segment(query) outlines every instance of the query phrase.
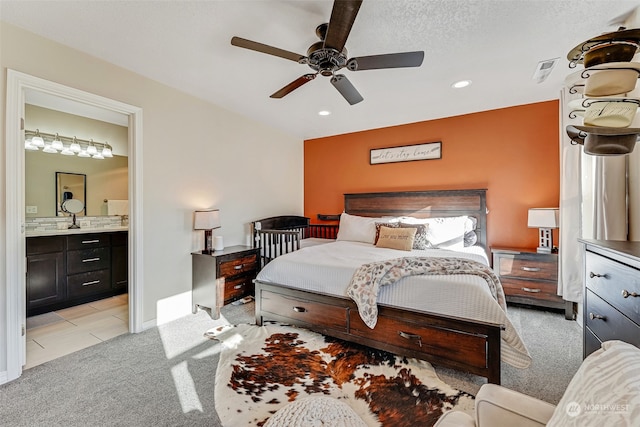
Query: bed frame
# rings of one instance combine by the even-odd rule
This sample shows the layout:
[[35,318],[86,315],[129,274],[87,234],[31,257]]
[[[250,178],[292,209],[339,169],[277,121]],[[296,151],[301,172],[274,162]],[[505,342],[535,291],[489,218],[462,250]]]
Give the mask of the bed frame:
[[313,238],[336,239],[338,228],[338,224],[310,224],[310,218],[301,216],[290,216],[279,216],[266,218],[252,222],[253,244],[255,248],[260,248],[261,267],[263,267],[269,262],[278,256],[300,249],[301,245],[301,240],[308,238]]
[[[272,320],[301,326],[327,335],[410,357],[415,357],[439,365],[486,377],[489,383],[500,384],[501,368],[500,364],[501,344],[500,333],[504,326],[500,324],[473,321],[468,319],[394,307],[380,304],[377,325],[373,330],[367,327],[360,318],[356,304],[349,298],[299,290],[283,285],[264,283],[256,280],[256,322],[259,326],[265,321]],[[345,212],[355,215],[374,217],[406,215],[421,218],[465,215],[474,216],[477,220],[478,244],[487,249],[486,216],[486,190],[415,191],[405,192],[345,194]]]

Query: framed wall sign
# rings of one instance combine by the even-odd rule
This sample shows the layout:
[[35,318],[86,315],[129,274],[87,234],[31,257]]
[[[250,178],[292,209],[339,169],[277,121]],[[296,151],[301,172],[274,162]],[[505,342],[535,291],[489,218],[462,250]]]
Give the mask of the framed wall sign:
[[441,159],[441,141],[428,143],[387,148],[371,149],[370,152],[370,165],[397,162],[416,161],[418,160]]

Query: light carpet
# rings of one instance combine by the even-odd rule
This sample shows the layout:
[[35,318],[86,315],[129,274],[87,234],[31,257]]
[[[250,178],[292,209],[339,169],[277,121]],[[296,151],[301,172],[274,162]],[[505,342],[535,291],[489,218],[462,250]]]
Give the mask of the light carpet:
[[370,426],[432,426],[444,412],[453,409],[473,413],[473,396],[452,387],[440,380],[429,362],[406,358],[328,337],[300,328],[268,322],[263,327],[247,324],[221,326],[210,330],[205,335],[222,343],[222,349],[218,365],[215,386],[216,410],[224,426],[261,426],[279,409],[293,401],[311,396],[330,396],[346,403]]

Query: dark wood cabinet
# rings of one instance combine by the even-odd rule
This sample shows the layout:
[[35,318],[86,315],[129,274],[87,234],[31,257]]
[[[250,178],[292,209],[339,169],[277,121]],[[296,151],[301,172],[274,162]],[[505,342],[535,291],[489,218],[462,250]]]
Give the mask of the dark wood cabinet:
[[40,307],[58,303],[65,300],[66,296],[66,284],[64,244],[64,238],[60,236],[52,236],[48,237],[43,237],[38,241],[32,241],[28,238],[26,247],[27,255],[27,290],[26,294],[27,302],[27,310],[31,311]]
[[213,318],[219,318],[219,311],[222,306],[254,293],[254,286],[253,282],[258,272],[259,266],[258,249],[239,245],[228,247],[222,250],[209,253],[197,252],[192,253],[192,278],[193,312],[195,313],[199,307],[209,310]]
[[535,249],[492,248],[493,268],[499,278],[504,290],[507,302],[557,309],[564,309],[566,319],[573,319],[573,303],[565,301],[557,294],[558,280],[558,256],[555,252],[550,254],[542,253],[537,253]]
[[120,232],[86,233],[66,235],[30,237],[26,238],[27,268],[26,292],[27,296],[27,315],[30,316],[64,308],[127,292],[128,262],[127,231]]
[[585,245],[584,308],[584,358],[601,347],[601,343],[608,340],[621,340],[640,347],[640,242],[581,240]]

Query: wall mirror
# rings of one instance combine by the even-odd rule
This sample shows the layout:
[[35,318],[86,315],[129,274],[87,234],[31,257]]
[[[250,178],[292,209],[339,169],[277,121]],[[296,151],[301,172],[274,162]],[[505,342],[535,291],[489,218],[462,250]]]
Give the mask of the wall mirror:
[[76,215],[81,216],[86,216],[86,175],[82,174],[61,172],[56,172],[56,216],[62,216],[67,213],[62,208],[63,203],[68,200],[73,199],[80,201],[83,207]]

